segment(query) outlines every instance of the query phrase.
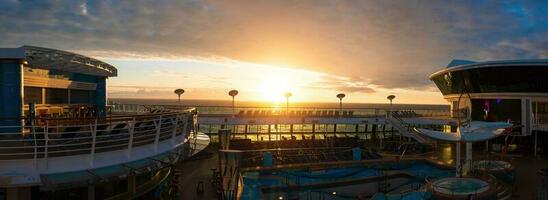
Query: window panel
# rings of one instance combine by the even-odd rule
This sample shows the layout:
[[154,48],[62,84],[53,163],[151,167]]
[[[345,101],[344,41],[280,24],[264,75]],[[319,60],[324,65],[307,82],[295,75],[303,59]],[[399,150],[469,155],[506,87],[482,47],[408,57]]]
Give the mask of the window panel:
[[42,88],[36,87],[29,87],[25,86],[24,89],[24,103],[27,104],[29,103],[42,104]]
[[68,90],[66,89],[61,89],[47,88],[46,91],[46,104],[68,104]]
[[90,104],[90,91],[86,90],[71,90],[70,93],[70,98],[71,104]]

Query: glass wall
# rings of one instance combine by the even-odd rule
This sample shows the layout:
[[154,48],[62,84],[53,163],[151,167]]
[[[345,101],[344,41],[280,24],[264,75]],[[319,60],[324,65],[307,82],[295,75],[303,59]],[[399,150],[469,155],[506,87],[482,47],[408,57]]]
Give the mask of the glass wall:
[[548,68],[545,66],[515,66],[513,67],[491,67],[470,69],[444,73],[432,78],[434,82],[441,91],[443,95],[452,94],[460,94],[465,85],[469,93],[497,93],[506,92],[510,93],[514,92],[535,93],[544,93],[548,92]]
[[[96,91],[84,90],[70,90],[70,95],[68,89],[49,88],[45,88],[45,95],[43,95],[43,88],[39,87],[34,87],[24,86],[24,103],[26,104],[30,103],[41,104],[69,104],[69,98],[70,100],[70,104],[95,104],[96,95]],[[42,97],[45,96],[45,99]]]
[[68,104],[68,89],[62,89],[50,88],[46,88],[46,103],[49,104]]
[[[297,140],[314,138],[317,139],[324,139],[324,137],[331,137],[335,135],[338,137],[357,137],[361,139],[372,139],[374,133],[379,137],[383,137],[385,138],[392,137],[395,132],[394,128],[387,124],[304,124],[246,124],[248,125],[242,124],[238,125],[227,125],[226,128],[232,130],[232,138],[237,139],[249,139],[253,141],[263,141],[288,140],[293,138]],[[219,124],[199,124],[199,131],[204,133],[210,136],[212,142],[218,142],[218,131],[222,125]],[[335,126],[337,127],[335,133]]]
[[95,99],[95,91],[83,90],[70,90],[70,98],[71,104],[93,104]]
[[25,86],[24,89],[24,103],[26,104],[30,103],[41,104],[43,103],[42,98],[42,88],[36,87],[29,87]]

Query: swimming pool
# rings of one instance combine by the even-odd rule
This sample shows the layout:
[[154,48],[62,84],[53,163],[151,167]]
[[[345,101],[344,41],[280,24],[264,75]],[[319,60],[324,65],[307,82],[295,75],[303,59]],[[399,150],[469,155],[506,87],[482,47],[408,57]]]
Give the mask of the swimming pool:
[[419,162],[412,163],[389,163],[370,165],[351,166],[341,167],[332,167],[320,169],[295,169],[264,171],[252,171],[243,173],[244,190],[243,191],[242,200],[259,199],[290,199],[294,198],[303,199],[313,199],[327,195],[331,199],[357,199],[360,197],[369,198],[380,191],[387,193],[400,191],[404,188],[408,189],[413,185],[417,190],[424,182],[425,178],[439,178],[450,177],[454,175],[454,171],[449,169],[442,169],[429,163]]
[[490,187],[488,183],[482,180],[475,178],[458,178],[453,177],[449,178],[445,178],[438,180],[433,183],[433,187],[435,191],[443,194],[450,195],[457,195],[464,196],[472,194],[478,194],[487,191]]

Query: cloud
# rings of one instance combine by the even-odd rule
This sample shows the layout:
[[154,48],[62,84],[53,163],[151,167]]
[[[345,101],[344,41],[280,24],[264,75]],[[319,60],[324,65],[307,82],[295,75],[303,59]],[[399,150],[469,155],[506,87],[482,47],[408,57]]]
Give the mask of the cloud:
[[454,58],[471,59],[546,58],[547,34],[547,3],[543,1],[522,2],[474,1],[442,1],[438,2],[414,1],[327,1],[315,0],[291,1],[247,0],[223,1],[197,0],[178,1],[172,0],[148,1],[74,1],[70,0],[50,1],[12,1],[0,0],[0,46],[37,45],[89,53],[105,58],[125,57],[134,59],[159,58],[173,59],[184,58],[216,58],[295,67],[343,77],[362,77],[359,81],[365,79],[364,85],[344,85],[337,88],[346,91],[371,92],[372,85],[384,88],[404,88],[419,89],[432,87],[427,75],[440,69]]
[[366,80],[362,77],[348,77],[338,76],[323,74],[320,80],[312,84],[309,88],[316,89],[331,90],[335,89],[335,90],[340,92],[357,93],[374,93],[376,92],[372,85],[368,84],[369,80]]

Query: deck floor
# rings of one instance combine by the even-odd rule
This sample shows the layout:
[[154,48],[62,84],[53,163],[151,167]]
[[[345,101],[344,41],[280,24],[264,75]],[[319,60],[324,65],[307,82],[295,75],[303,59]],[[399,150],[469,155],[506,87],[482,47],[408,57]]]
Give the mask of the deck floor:
[[[215,192],[212,184],[211,183],[212,174],[211,169],[218,167],[218,156],[216,147],[210,145],[202,152],[199,154],[209,154],[209,157],[202,159],[191,160],[181,163],[176,167],[183,172],[179,179],[180,190],[179,199],[198,200],[215,199]],[[509,160],[514,164],[516,169],[516,180],[513,199],[536,199],[537,191],[540,187],[542,183],[542,177],[538,175],[537,170],[548,167],[548,157],[541,155],[536,157],[530,156],[519,156],[513,157],[509,156],[504,159]],[[485,152],[478,151],[474,153],[474,159],[499,159],[500,156],[491,154],[491,155],[485,153]],[[452,155],[441,155],[445,153],[439,152],[438,156],[433,156],[446,163],[450,159],[454,158],[454,150]],[[201,195],[196,192],[197,186],[200,181],[202,181],[204,185],[204,191]],[[425,158],[432,158],[434,157],[429,157],[425,156]]]
[[[214,145],[210,145],[205,149],[195,156],[201,157],[203,156],[207,158],[191,160],[183,162],[175,167],[183,172],[179,178],[179,194],[178,199],[191,200],[208,200],[215,199],[215,190],[211,182],[212,174],[211,168],[217,168],[218,164],[218,156],[216,147]],[[197,186],[200,181],[202,181],[204,186],[204,192],[200,194],[197,191]],[[204,155],[209,153],[211,156]]]

